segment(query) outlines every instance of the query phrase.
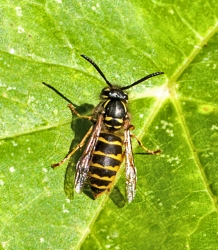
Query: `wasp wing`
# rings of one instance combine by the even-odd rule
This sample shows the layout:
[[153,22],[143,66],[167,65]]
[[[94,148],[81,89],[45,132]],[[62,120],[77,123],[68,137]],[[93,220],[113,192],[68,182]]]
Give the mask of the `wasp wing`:
[[83,154],[80,158],[76,165],[76,174],[74,184],[76,192],[79,193],[82,191],[83,187],[88,176],[87,176],[89,171],[90,163],[91,158],[97,142],[98,140],[99,135],[101,131],[103,118],[103,115],[99,115],[95,125],[94,125],[92,130],[91,135],[88,142],[86,146]]
[[127,199],[129,203],[134,199],[135,195],[137,178],[136,173],[136,169],[134,165],[134,159],[133,157],[131,139],[130,130],[124,130],[124,136],[125,154],[125,158],[126,176],[126,191]]
[[64,158],[64,160],[70,158],[70,160],[69,160],[65,174],[64,188],[66,196],[70,199],[73,199],[74,193],[74,186],[75,176],[76,168],[75,170],[74,159],[73,161],[71,157],[78,149],[82,148],[90,134],[92,133],[93,127],[92,125],[79,144]]

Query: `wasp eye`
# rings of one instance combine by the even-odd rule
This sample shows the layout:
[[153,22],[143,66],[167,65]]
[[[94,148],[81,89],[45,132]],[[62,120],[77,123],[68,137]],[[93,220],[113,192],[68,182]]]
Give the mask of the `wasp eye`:
[[125,92],[123,96],[124,100],[128,100],[128,96]]

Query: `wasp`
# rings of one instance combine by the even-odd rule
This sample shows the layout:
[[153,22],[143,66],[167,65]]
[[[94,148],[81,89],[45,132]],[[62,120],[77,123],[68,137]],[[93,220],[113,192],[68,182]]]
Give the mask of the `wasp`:
[[[88,57],[84,55],[80,55],[86,60],[91,64],[92,64],[107,84],[107,87],[103,88],[100,95],[101,101],[94,109],[91,116],[81,116],[75,109],[72,103],[64,96],[60,92],[56,91],[56,92],[69,102],[68,106],[73,114],[74,114],[81,118],[86,118],[92,121],[93,124],[79,144],[60,162],[51,166],[54,168],[61,165],[72,156],[75,152],[86,144],[82,155],[76,165],[76,171],[74,183],[74,188],[77,193],[81,193],[86,182],[88,183],[95,199],[105,193],[109,192],[115,179],[117,173],[121,165],[125,158],[126,188],[126,194],[128,202],[130,202],[134,199],[136,191],[136,185],[137,179],[132,147],[131,138],[135,138],[143,149],[149,154],[155,154],[160,153],[160,150],[153,151],[145,148],[141,141],[133,134],[131,132],[134,128],[130,121],[130,117],[127,109],[128,97],[127,93],[124,91],[152,77],[163,74],[165,72],[158,72],[150,74],[131,84],[123,87],[118,87],[111,84],[96,63]],[[56,90],[51,86],[43,82],[43,84],[54,90]]]

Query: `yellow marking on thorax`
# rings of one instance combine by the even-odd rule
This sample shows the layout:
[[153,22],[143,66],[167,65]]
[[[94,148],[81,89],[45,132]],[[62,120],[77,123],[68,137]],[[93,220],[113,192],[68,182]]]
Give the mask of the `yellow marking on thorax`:
[[111,100],[110,99],[106,101],[103,106],[105,108],[107,105]]
[[121,102],[125,110],[126,113],[127,111],[126,104],[122,101]]

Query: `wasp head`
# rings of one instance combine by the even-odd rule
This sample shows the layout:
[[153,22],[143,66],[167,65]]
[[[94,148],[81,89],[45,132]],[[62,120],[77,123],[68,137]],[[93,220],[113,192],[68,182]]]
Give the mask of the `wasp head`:
[[128,101],[128,96],[121,88],[117,87],[105,87],[101,92],[101,98],[104,99],[116,99],[121,100]]

